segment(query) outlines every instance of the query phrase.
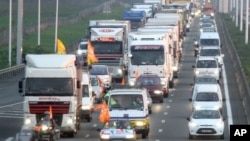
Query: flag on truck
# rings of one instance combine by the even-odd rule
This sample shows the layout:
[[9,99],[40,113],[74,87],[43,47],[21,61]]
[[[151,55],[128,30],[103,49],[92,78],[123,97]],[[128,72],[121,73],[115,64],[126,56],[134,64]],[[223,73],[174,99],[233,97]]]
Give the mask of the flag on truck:
[[89,67],[91,65],[98,62],[97,56],[96,58],[94,51],[94,48],[90,41],[88,41],[87,52],[87,63]]
[[60,39],[57,39],[57,48],[56,53],[59,54],[66,54],[66,49],[63,43]]

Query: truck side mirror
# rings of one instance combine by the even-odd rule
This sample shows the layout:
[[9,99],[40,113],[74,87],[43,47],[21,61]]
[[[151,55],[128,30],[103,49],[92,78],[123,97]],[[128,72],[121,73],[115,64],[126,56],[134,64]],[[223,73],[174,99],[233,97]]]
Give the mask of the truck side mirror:
[[22,93],[23,91],[23,81],[22,80],[18,82],[19,93]]

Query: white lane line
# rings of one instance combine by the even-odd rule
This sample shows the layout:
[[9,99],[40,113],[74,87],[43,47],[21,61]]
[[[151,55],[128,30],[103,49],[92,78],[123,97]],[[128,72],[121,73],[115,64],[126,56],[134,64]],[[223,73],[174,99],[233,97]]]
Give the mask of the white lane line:
[[167,107],[166,105],[166,108],[170,108],[169,104]]
[[4,108],[9,107],[20,104],[24,103],[22,102],[19,102],[15,103],[3,106],[0,106],[0,108]]
[[91,135],[87,134],[86,133],[85,138],[87,138]]
[[93,124],[93,127],[97,127],[97,124]]
[[164,129],[159,129],[158,132],[162,132],[163,130]]
[[223,81],[225,92],[226,106],[227,114],[228,126],[229,134],[230,132],[230,125],[233,124],[232,113],[231,105],[229,95],[227,81],[226,75],[226,71],[224,65],[222,66],[223,72]]
[[15,139],[12,137],[10,137],[5,140],[6,141],[13,141]]
[[165,112],[164,111],[164,115],[167,115],[169,113]]
[[171,104],[172,100],[171,99],[167,101],[169,101]]
[[161,120],[161,123],[165,123],[165,120]]
[[0,118],[8,118],[19,119],[23,119],[25,117],[17,116],[0,116]]

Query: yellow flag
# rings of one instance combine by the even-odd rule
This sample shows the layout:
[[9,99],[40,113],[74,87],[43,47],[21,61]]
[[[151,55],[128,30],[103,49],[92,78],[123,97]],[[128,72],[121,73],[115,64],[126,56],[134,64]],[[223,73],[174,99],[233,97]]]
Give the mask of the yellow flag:
[[90,42],[91,41],[88,41],[87,52],[87,63],[88,65],[92,65],[94,63],[98,62],[97,56],[96,58],[94,51],[94,48]]
[[60,39],[57,39],[57,54],[66,54],[66,49],[63,43]]

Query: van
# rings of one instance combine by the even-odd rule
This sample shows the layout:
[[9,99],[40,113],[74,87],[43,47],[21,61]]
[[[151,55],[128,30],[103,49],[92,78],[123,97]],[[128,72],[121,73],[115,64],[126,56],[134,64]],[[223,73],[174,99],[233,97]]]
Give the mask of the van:
[[131,121],[134,127],[137,134],[141,134],[142,138],[146,138],[148,135],[150,130],[149,111],[148,106],[147,89],[143,88],[139,88],[129,87],[124,86],[123,88],[117,88],[109,91],[110,96],[109,97],[108,104],[110,111],[109,110],[110,116],[110,118],[113,119],[125,118]]
[[81,119],[84,120],[84,119],[88,121],[89,123],[92,119],[92,110],[94,106],[95,94],[93,92],[92,87],[90,81],[90,77],[89,73],[84,71],[82,75],[82,104],[81,111],[80,116],[81,114]]
[[86,40],[82,40],[79,44],[77,48],[77,54],[78,54],[82,55],[86,57],[87,53],[87,51],[88,41]]

